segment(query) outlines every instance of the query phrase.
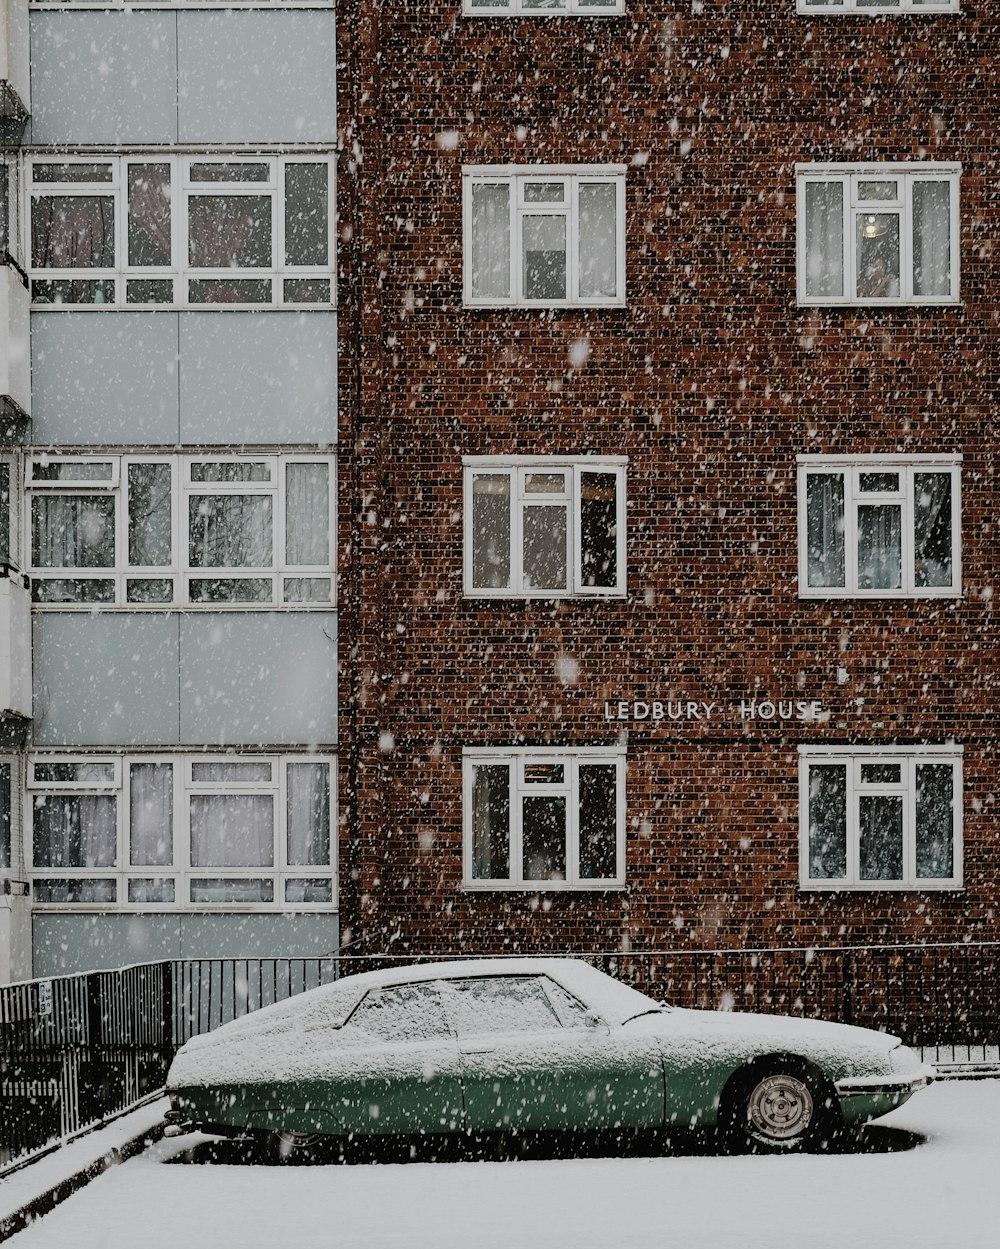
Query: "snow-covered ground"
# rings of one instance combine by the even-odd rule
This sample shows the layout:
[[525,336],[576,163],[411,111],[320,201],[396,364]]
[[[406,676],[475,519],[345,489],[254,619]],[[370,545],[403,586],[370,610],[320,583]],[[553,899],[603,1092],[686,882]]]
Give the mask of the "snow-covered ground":
[[10,1242],[12,1249],[200,1249],[323,1249],[327,1246],[376,1249],[660,1249],[843,1249],[844,1244],[880,1249],[996,1249],[1000,1235],[1000,1080],[938,1083],[868,1130],[864,1149],[854,1153],[784,1157],[721,1157],[689,1150],[657,1157],[267,1167],[252,1162],[231,1145],[223,1155],[233,1161],[195,1165],[182,1159],[191,1138],[163,1142],[104,1175]]

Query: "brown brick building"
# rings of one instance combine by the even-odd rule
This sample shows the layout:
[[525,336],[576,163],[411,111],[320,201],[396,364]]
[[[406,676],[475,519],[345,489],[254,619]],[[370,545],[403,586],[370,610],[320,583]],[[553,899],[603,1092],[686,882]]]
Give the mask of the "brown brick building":
[[469,10],[458,0],[374,4],[340,6],[341,561],[342,703],[340,883],[344,941],[360,952],[570,951],[987,939],[997,936],[996,622],[998,304],[994,252],[1000,221],[995,134],[1000,110],[1000,24],[990,4],[905,1],[893,11],[858,11],[852,0],[625,1],[625,12]]

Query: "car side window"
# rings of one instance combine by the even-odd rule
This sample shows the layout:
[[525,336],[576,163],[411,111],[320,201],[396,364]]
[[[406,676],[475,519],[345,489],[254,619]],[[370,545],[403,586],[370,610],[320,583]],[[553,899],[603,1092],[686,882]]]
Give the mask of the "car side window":
[[588,1010],[586,1006],[559,985],[546,976],[543,981],[550,1000],[553,1004],[563,1026],[568,1028],[593,1026],[588,1019]]
[[399,1042],[417,1042],[449,1036],[448,1023],[442,1001],[435,985],[427,984],[415,984],[389,987],[370,991],[361,1002],[348,1020],[348,1025],[380,1040]]
[[450,981],[448,987],[453,991],[448,994],[449,1010],[459,1036],[488,1033],[530,1032],[561,1029],[562,1023],[547,995],[539,977],[496,977]]

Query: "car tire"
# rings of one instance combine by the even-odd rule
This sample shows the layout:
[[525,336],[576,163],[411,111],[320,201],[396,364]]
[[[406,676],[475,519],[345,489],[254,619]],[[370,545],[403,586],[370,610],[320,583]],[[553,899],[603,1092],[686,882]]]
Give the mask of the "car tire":
[[320,1140],[319,1134],[288,1131],[273,1131],[268,1134],[267,1141],[268,1152],[270,1160],[278,1165],[307,1160],[312,1147]]
[[795,1059],[776,1058],[747,1067],[730,1081],[723,1099],[720,1117],[724,1143],[733,1150],[743,1152],[785,1153],[832,1142],[843,1127],[834,1090],[822,1073]]

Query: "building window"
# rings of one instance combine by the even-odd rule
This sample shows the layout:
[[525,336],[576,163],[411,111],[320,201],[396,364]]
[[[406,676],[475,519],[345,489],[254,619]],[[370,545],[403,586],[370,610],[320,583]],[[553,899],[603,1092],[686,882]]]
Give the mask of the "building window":
[[888,747],[877,748],[835,747],[800,747],[800,881],[802,889],[950,889],[962,886],[962,752],[960,747]]
[[334,905],[335,767],[331,758],[309,755],[274,757],[199,754],[195,756],[36,756],[29,761],[29,836],[33,901],[40,905],[79,905],[138,909],[248,906],[272,909],[308,909]]
[[803,597],[953,597],[961,594],[960,541],[960,457],[867,456],[855,458],[833,456],[827,457],[799,457],[799,587]]
[[0,454],[0,576],[18,568],[18,529],[17,484],[19,480],[19,472],[17,462],[13,454]]
[[624,168],[620,166],[571,167],[543,166],[530,168],[482,167],[464,170],[465,303],[470,306],[592,306],[624,304],[625,289],[624,258]]
[[604,888],[624,884],[624,757],[621,752],[597,750],[469,749],[464,757],[464,884],[469,889],[539,888],[548,890]]
[[847,13],[868,14],[874,11],[894,13],[905,12],[924,13],[928,14],[958,12],[960,8],[960,0],[798,0],[798,12],[807,14],[838,13]]
[[925,162],[920,164],[842,165],[797,165],[798,297],[800,304],[939,304],[959,301],[959,165]]
[[624,0],[464,0],[463,11],[467,16],[484,16],[513,15],[529,17],[556,17],[568,15],[589,16],[599,16],[620,14],[624,12]]
[[326,155],[283,157],[241,154],[228,156],[35,157],[28,162],[31,293],[35,305],[230,306],[236,305],[329,306],[333,298],[333,163]]
[[335,474],[333,457],[303,454],[244,456],[158,456],[109,454],[89,456],[37,455],[27,457],[26,478],[30,523],[28,556],[33,599],[37,604],[124,607],[291,607],[330,606],[334,599]]
[[563,460],[553,457],[470,457],[465,460],[465,593],[470,596],[515,597],[621,596],[625,593],[625,461],[622,457]]

